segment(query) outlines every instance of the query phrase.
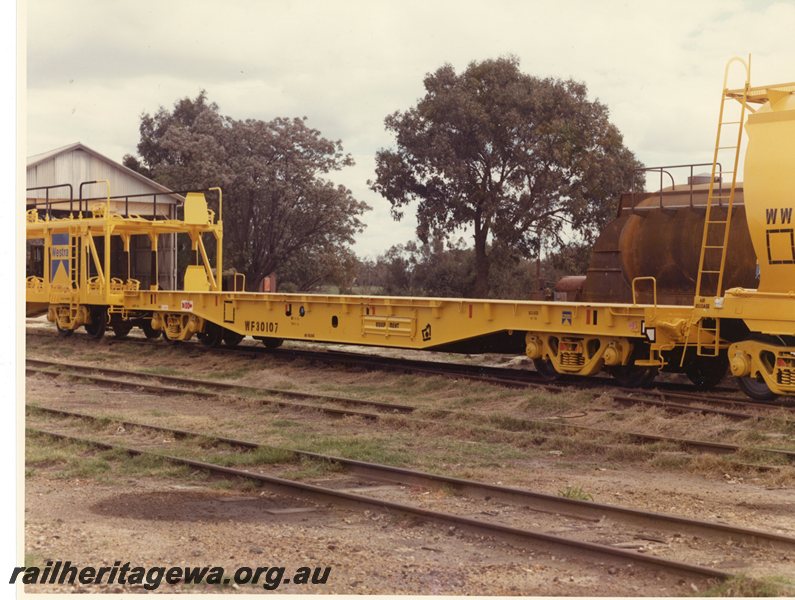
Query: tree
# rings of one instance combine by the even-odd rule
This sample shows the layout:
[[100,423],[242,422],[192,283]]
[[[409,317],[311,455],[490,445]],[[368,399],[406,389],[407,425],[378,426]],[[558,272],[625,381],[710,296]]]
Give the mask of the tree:
[[340,265],[348,261],[353,235],[365,227],[359,218],[370,207],[355,199],[350,190],[324,179],[329,173],[353,164],[351,157],[343,152],[341,142],[324,139],[318,130],[308,127],[305,118],[278,118],[268,121],[251,119],[237,120],[221,114],[217,105],[209,102],[203,90],[197,97],[178,100],[170,112],[162,107],[154,115],[142,114],[140,125],[139,159],[129,155],[123,157],[125,165],[147,175],[171,189],[198,189],[220,186],[224,193],[224,253],[226,265],[246,273],[250,288],[271,272],[277,272],[279,280],[291,281],[295,286],[313,286],[324,279],[343,273]]
[[466,248],[462,240],[445,245],[444,240],[438,236],[430,239],[427,243],[418,244],[413,241],[392,247],[378,259],[385,264],[385,290],[387,294],[439,297],[466,297],[467,289],[471,287],[472,277],[471,249]]
[[299,291],[319,291],[323,286],[323,291],[328,293],[327,285],[331,284],[339,289],[339,293],[349,293],[353,285],[358,261],[353,251],[348,248],[327,248],[323,246],[315,246],[287,260],[283,266],[283,277],[279,283],[279,289],[284,292]]
[[598,228],[612,216],[618,194],[631,188],[638,178],[634,171],[639,165],[630,151],[623,146],[621,133],[608,120],[608,108],[596,101],[588,101],[586,85],[570,80],[542,79],[521,73],[516,57],[473,62],[459,76],[449,64],[426,76],[424,83],[426,93],[413,108],[386,116],[385,127],[396,136],[396,149],[379,149],[376,158],[376,179],[368,184],[390,202],[394,219],[400,219],[407,204],[417,200],[418,237],[425,242],[431,234],[447,235],[470,226],[474,237],[475,267],[474,295],[484,297],[489,294],[490,246],[518,252],[525,257],[537,256],[544,246],[563,246],[571,233],[589,242]]
[[[374,261],[368,260],[360,261],[357,270],[357,285],[372,289],[370,293],[385,293],[389,295],[439,297],[470,297],[474,279],[474,252],[461,238],[446,243],[440,238],[432,238],[428,243],[418,244],[414,241],[393,246]],[[489,249],[496,260],[491,270],[492,293],[495,297],[506,298],[527,299],[534,289],[533,266],[526,259],[500,248]]]

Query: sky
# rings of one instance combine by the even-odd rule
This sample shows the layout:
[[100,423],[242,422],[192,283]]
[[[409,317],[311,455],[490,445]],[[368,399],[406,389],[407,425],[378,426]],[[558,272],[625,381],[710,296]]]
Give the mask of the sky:
[[356,254],[371,257],[415,237],[416,220],[410,210],[399,223],[390,218],[388,201],[368,189],[367,180],[374,178],[375,151],[395,143],[382,124],[387,114],[412,107],[424,95],[423,77],[448,62],[460,73],[470,62],[515,54],[524,72],[541,77],[571,78],[587,83],[590,98],[605,103],[626,144],[646,166],[711,162],[724,68],[729,57],[752,55],[752,85],[795,81],[795,0],[647,1],[421,0],[227,1],[189,0],[29,0],[21,7],[27,35],[26,139],[28,156],[79,141],[115,160],[136,149],[140,116],[204,89],[224,114],[241,119],[303,116],[327,138],[340,140],[357,164],[330,176],[372,207],[365,216],[366,230],[356,238]]

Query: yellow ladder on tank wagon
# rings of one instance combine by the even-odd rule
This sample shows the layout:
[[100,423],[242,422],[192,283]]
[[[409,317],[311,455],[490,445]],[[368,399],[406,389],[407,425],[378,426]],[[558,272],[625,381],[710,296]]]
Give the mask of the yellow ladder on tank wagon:
[[[713,162],[708,195],[695,292],[695,304],[704,306],[708,297],[720,297],[723,291],[723,281],[737,179],[737,175],[750,80],[750,55],[747,62],[735,56],[726,64],[724,76]],[[698,323],[697,356],[718,356],[720,349],[720,319],[708,320],[700,319]],[[745,84],[740,90],[731,90],[727,87],[730,67],[735,63],[742,65],[745,75]],[[726,118],[726,99],[739,101],[739,115]],[[733,152],[732,168],[728,172],[720,169],[720,156]],[[723,184],[726,175],[731,175],[731,184],[727,191]],[[728,136],[724,136],[724,128],[736,127],[736,134],[730,131]],[[721,212],[725,207],[725,217]]]

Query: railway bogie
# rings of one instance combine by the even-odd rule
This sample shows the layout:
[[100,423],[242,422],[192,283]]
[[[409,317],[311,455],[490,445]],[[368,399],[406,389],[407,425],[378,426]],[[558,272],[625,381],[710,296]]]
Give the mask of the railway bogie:
[[[108,329],[122,339],[136,326],[149,338],[160,336],[177,343],[196,337],[206,346],[237,345],[247,335],[274,349],[285,339],[425,350],[478,349],[526,354],[546,380],[563,375],[590,376],[604,371],[626,386],[647,386],[659,372],[684,372],[698,388],[708,388],[719,382],[728,368],[748,395],[758,398],[795,394],[795,247],[791,220],[795,199],[791,192],[795,170],[795,84],[723,91],[725,97],[764,105],[747,120],[750,137],[744,193],[745,214],[762,275],[757,289],[734,288],[723,291],[720,284],[727,253],[708,230],[730,218],[731,209],[709,213],[714,191],[710,186],[696,290],[692,304],[657,304],[657,278],[651,274],[625,281],[633,302],[530,301],[267,293],[223,289],[222,198],[217,187],[217,213],[209,208],[204,192],[186,194],[182,218],[154,219],[117,215],[110,210],[110,196],[88,213],[54,216],[40,204],[28,211],[27,237],[43,247],[42,263],[31,266],[26,281],[28,314],[45,311],[63,336],[83,327],[89,335],[100,339]],[[149,238],[153,265],[157,265],[158,237],[162,235],[188,236],[196,264],[184,265],[183,289],[164,289],[155,283],[144,289],[129,268],[132,236]],[[724,250],[718,269],[704,257],[716,249]],[[651,288],[650,302],[637,302],[640,287]],[[705,282],[717,273],[717,292],[710,293]],[[112,261],[111,248],[120,248],[123,256]],[[215,242],[205,247],[208,234]]]

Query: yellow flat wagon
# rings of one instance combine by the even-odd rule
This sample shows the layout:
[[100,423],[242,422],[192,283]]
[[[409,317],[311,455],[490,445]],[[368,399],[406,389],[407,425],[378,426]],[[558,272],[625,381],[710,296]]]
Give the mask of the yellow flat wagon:
[[[744,114],[751,111],[746,126],[750,140],[746,164],[744,198],[748,226],[760,267],[759,289],[721,289],[730,223],[710,218],[710,204],[733,196],[737,177],[732,175],[731,189],[710,188],[700,264],[693,306],[657,305],[654,273],[631,280],[633,303],[590,303],[269,293],[246,293],[244,277],[240,274],[228,291],[222,284],[223,201],[220,188],[211,190],[218,198],[218,214],[209,208],[204,191],[186,194],[182,218],[150,219],[112,213],[110,197],[87,210],[54,216],[49,207],[36,206],[27,212],[27,238],[44,252],[37,265],[29,267],[26,285],[28,315],[44,311],[64,336],[81,327],[98,338],[109,328],[122,337],[136,324],[149,336],[163,335],[170,340],[185,341],[196,335],[207,345],[234,344],[249,335],[275,347],[283,340],[304,340],[426,350],[489,347],[527,354],[545,377],[567,374],[587,376],[603,371],[611,372],[623,385],[640,385],[650,381],[659,370],[686,372],[696,384],[704,388],[719,382],[728,365],[747,393],[762,399],[777,394],[795,395],[795,245],[792,220],[795,198],[791,193],[795,176],[795,83],[751,88],[748,82],[742,90],[723,90],[715,163],[720,149],[725,100],[739,100]],[[133,236],[148,237],[155,266],[160,235],[188,236],[196,260],[185,268],[183,289],[165,290],[154,284],[145,289],[130,273],[130,249]],[[120,248],[127,260],[112,260],[111,247]],[[209,235],[216,251],[210,256],[204,243]],[[740,130],[735,148],[735,166],[740,152]]]

